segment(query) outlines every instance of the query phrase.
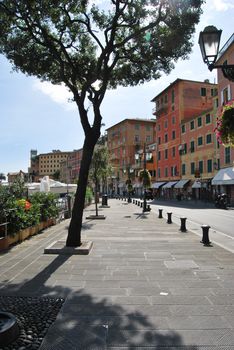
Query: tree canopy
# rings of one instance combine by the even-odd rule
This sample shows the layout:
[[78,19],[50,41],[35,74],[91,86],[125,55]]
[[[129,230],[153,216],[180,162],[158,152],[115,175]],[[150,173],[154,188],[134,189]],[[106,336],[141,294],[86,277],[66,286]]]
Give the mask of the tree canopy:
[[2,0],[0,4],[0,51],[13,63],[14,67],[25,73],[56,84],[63,83],[73,92],[75,100],[82,102],[87,95],[92,103],[95,99],[101,102],[107,87],[134,85],[158,78],[162,72],[169,73],[178,58],[186,58],[191,50],[191,38],[200,17],[202,0],[122,0],[100,1],[96,6],[96,1],[74,0],[54,0],[52,6],[51,1],[45,0],[38,1],[32,0]]

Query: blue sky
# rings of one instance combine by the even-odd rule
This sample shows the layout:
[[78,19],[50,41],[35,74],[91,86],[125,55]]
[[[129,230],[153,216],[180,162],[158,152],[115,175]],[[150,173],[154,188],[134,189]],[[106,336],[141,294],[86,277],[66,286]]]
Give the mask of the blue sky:
[[[28,77],[21,73],[12,72],[11,64],[0,54],[0,165],[0,172],[6,173],[20,170],[27,171],[31,149],[37,149],[39,153],[45,153],[57,149],[68,151],[81,148],[84,140],[83,132],[75,104],[68,103],[69,93],[62,87],[53,86],[48,83],[43,83],[33,77]],[[108,92],[102,106],[103,122],[105,126],[102,131],[125,118],[153,118],[152,111],[154,105],[149,101],[177,78],[202,81],[209,78],[211,82],[216,81],[216,71],[210,73],[202,60],[198,43],[199,32],[206,26],[212,24],[223,31],[221,41],[221,48],[234,32],[233,20],[234,16],[234,0],[207,0],[203,8],[204,12],[193,39],[194,44],[193,51],[188,60],[178,62],[169,76],[164,76],[158,80],[133,88],[120,88]]]

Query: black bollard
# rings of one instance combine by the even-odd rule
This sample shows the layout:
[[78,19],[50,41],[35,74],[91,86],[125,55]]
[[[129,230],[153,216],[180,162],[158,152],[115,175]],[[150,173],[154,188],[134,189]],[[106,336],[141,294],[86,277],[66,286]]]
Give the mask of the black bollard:
[[147,209],[146,207],[147,211],[151,211],[150,204],[147,204]]
[[203,225],[201,226],[203,235],[202,237],[202,241],[199,242],[203,243],[204,246],[211,246],[211,242],[209,240],[209,230],[210,226],[208,225]]
[[143,205],[143,202],[140,202],[140,206],[142,209]]
[[167,215],[168,216],[167,221],[168,224],[171,224],[172,222],[171,215],[172,217],[172,212],[168,212]]
[[159,215],[158,218],[163,218],[162,213],[163,209],[161,208],[159,208],[158,211],[159,211]]
[[180,231],[183,232],[187,232],[186,225],[186,219],[188,218],[184,217],[182,217],[180,218],[181,222]]

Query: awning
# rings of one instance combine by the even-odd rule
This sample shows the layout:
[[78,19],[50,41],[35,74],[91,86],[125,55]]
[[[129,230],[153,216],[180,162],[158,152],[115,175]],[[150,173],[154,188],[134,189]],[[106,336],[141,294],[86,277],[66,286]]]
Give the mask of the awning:
[[177,183],[174,187],[175,188],[182,189],[190,180],[183,179],[178,182]]
[[153,183],[151,187],[155,189],[157,189],[161,187],[161,186],[165,184],[165,182],[156,182],[154,183]]
[[192,186],[192,188],[196,188],[194,189],[199,188],[197,189],[201,188],[201,182],[198,180],[194,182]]
[[233,185],[234,183],[234,167],[230,167],[228,168],[220,169],[213,179],[212,181],[212,185]]
[[178,181],[170,181],[172,182],[168,182],[164,185],[163,186],[162,188],[164,189],[168,188],[172,188]]

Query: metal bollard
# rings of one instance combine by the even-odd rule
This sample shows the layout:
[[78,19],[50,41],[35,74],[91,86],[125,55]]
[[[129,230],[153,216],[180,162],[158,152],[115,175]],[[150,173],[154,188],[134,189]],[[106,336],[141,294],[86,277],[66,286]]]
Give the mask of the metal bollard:
[[202,237],[202,241],[199,242],[203,243],[204,246],[211,246],[211,242],[209,240],[209,230],[210,226],[208,225],[203,225],[201,226],[203,235]]
[[147,204],[147,209],[146,207],[147,211],[151,211],[150,204]]
[[172,217],[172,212],[168,212],[167,215],[168,216],[167,221],[168,224],[171,224],[172,222],[171,215]]
[[133,198],[132,203],[135,204],[135,199],[134,200]]
[[164,209],[160,208],[157,210],[159,211],[159,215],[158,218],[163,218],[162,214],[163,210]]
[[140,202],[140,206],[142,209],[143,205],[143,202]]
[[187,232],[186,225],[186,219],[188,218],[184,217],[182,217],[180,218],[181,222],[180,231],[183,232]]

